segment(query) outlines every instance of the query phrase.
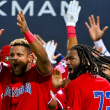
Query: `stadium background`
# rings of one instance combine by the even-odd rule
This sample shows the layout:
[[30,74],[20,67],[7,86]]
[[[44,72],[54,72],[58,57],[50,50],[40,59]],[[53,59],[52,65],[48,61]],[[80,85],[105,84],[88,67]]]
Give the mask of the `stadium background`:
[[[58,44],[57,50],[64,55],[66,55],[66,50],[67,36],[65,23],[62,16],[61,15],[61,7],[66,4],[69,4],[70,0],[25,0],[3,0],[1,1],[0,2],[0,28],[6,29],[5,30],[2,36],[0,36],[0,48],[5,45],[7,45],[13,40],[17,38],[22,38],[23,36],[20,31],[19,27],[16,25],[17,21],[17,17],[18,9],[15,8],[14,12],[12,11],[16,3],[17,4],[24,10],[28,5],[31,7],[27,10],[29,11],[26,11],[25,16],[28,26],[32,33],[39,34],[46,42],[50,40],[54,39]],[[86,44],[90,46],[94,46],[94,45],[90,37],[88,30],[85,25],[84,22],[87,21],[88,23],[88,18],[92,13],[96,19],[97,14],[99,17],[100,15],[101,29],[105,26],[106,26],[110,27],[110,0],[79,0],[79,5],[81,6],[81,10],[78,23],[77,24],[76,28],[76,32],[79,44]],[[109,44],[110,45],[109,41],[110,37],[110,29],[109,27],[103,37],[103,40],[109,52],[110,48]],[[42,13],[40,17],[39,14],[41,10],[42,10],[43,6],[46,7],[44,11],[48,10],[46,11],[49,13]],[[56,16],[53,15],[51,9],[53,9],[54,14],[56,14]],[[30,15],[30,11],[31,9],[31,13],[32,15]],[[33,6],[29,5],[31,3],[32,5]],[[33,10],[33,14],[32,13]]]

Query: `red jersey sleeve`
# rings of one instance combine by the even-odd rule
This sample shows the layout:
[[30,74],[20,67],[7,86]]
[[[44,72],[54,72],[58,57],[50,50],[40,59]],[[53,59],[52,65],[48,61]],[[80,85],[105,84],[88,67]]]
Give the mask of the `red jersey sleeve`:
[[52,102],[53,98],[51,92],[49,95],[48,105]]
[[61,90],[59,90],[55,96],[57,101],[57,108],[56,106],[55,110],[61,110],[66,109],[66,87]]
[[36,67],[37,72],[38,76],[37,74],[38,78],[37,77],[38,81],[42,81],[40,82],[45,81],[43,82],[47,81],[50,81],[51,79],[51,75],[53,70],[53,66],[52,69],[48,74],[44,74],[40,72],[40,70]]

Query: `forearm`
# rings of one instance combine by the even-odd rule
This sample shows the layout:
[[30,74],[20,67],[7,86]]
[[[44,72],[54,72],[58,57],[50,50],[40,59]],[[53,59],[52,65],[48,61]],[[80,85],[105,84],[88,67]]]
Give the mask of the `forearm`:
[[76,31],[74,26],[67,26],[67,38],[68,36],[67,45],[67,51],[69,51],[71,47],[72,47],[78,44],[76,35]]
[[49,60],[46,52],[44,48],[41,43],[37,40],[33,34],[28,30],[24,35],[30,46],[33,52],[37,58],[37,63],[36,61],[37,66],[41,72],[43,72],[45,74],[50,72],[51,70],[51,64]]

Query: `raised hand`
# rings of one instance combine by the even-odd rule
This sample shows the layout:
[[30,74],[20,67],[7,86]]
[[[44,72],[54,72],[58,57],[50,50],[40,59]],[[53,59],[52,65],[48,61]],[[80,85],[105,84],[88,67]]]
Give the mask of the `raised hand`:
[[64,20],[66,24],[66,26],[76,26],[76,21],[77,23],[79,15],[81,8],[81,6],[79,6],[79,2],[75,0],[71,1],[70,0],[69,8],[68,6],[67,12],[66,14],[64,8],[63,10],[64,16]]
[[0,37],[1,35],[4,31],[4,29],[1,29],[0,32]]
[[20,28],[23,35],[24,34],[28,31],[28,27],[24,16],[23,13],[22,9],[18,14],[17,16],[17,20],[18,20],[17,24]]
[[92,16],[88,18],[89,20],[90,26],[86,21],[85,24],[86,26],[89,30],[90,35],[93,41],[97,41],[101,39],[106,30],[107,30],[108,26],[105,26],[102,31],[100,28],[100,20],[98,15],[97,17],[97,21],[96,23],[93,15],[90,15]]
[[59,87],[63,86],[64,83],[66,79],[64,79],[66,78],[62,79],[62,74],[59,69],[55,68],[53,73],[52,76],[52,83],[55,88],[59,88]]
[[56,55],[56,57],[54,54],[57,47],[57,43],[56,42],[55,44],[53,39],[51,43],[51,41],[47,42],[47,44],[45,48],[48,55],[49,59],[50,60],[52,64],[56,64],[58,62],[56,60],[61,54]]

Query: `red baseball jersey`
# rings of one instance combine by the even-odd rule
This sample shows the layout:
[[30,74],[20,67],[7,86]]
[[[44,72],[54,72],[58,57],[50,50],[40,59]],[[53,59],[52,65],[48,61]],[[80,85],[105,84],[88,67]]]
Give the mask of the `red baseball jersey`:
[[[66,62],[66,60],[64,59],[60,61],[59,64],[54,67],[55,68],[59,69],[62,74],[62,78],[66,78],[67,80],[68,76],[68,70]],[[52,84],[51,89],[54,94],[58,93],[56,92],[62,89],[62,88],[55,89]],[[54,72],[54,69],[53,70]]]
[[64,88],[63,89],[58,91],[55,95],[57,103],[57,108],[56,106],[55,110],[65,110],[66,108],[66,87]]
[[67,87],[66,93],[67,105],[67,110],[110,110],[110,84],[103,78],[97,75],[96,77],[91,74],[87,73],[85,74],[83,74],[78,77],[74,80],[69,83]]
[[12,71],[10,66],[6,64],[2,63],[0,63],[0,79],[1,85],[2,87],[0,89],[2,88],[3,92],[2,106],[2,110],[35,110],[46,110],[48,109],[48,105],[50,90],[50,82],[52,70],[49,74],[45,75],[40,72],[37,68],[38,67],[32,66],[30,70],[28,71],[21,77],[16,76],[12,74]]

